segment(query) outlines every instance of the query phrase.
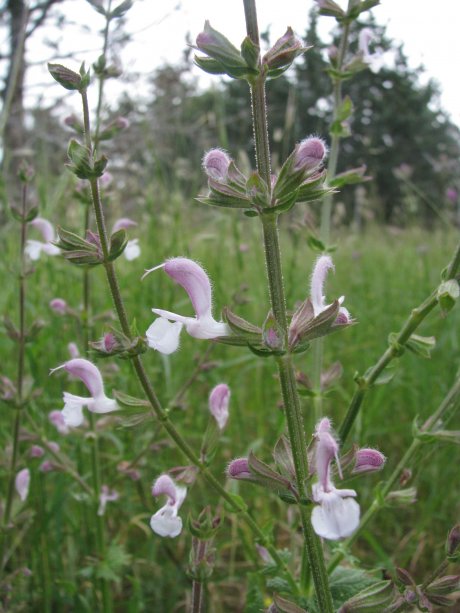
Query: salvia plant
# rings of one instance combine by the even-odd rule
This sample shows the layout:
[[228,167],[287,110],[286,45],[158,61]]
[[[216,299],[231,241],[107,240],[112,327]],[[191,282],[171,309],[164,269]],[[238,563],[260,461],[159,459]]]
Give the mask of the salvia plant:
[[[435,309],[444,317],[454,308],[459,292],[460,245],[442,273],[440,283],[422,303],[414,307],[399,331],[391,334],[385,351],[365,372],[355,374],[355,391],[339,425],[323,409],[328,386],[340,375],[340,365],[324,366],[324,344],[332,334],[353,336],[354,327],[360,325],[348,304],[346,287],[337,295],[327,290],[327,279],[342,263],[329,239],[334,195],[345,186],[369,180],[362,165],[337,175],[341,139],[348,137],[353,102],[342,93],[342,84],[363,69],[379,70],[383,57],[373,49],[373,30],[360,29],[358,53],[349,53],[349,34],[362,15],[378,4],[378,0],[349,0],[346,8],[331,0],[317,0],[319,14],[334,18],[341,31],[340,46],[329,50],[333,116],[329,135],[305,135],[278,168],[272,168],[265,85],[285,72],[308,49],[290,27],[264,54],[261,50],[255,0],[243,0],[247,35],[238,48],[207,22],[194,44],[196,65],[207,73],[247,82],[252,112],[255,161],[251,171],[238,164],[237,156],[216,146],[203,154],[203,169],[208,188],[196,200],[242,222],[259,223],[265,257],[268,304],[255,322],[247,320],[233,303],[219,313],[213,302],[213,286],[205,264],[173,252],[162,262],[152,262],[141,277],[133,267],[129,284],[141,283],[151,297],[150,305],[136,305],[154,317],[146,330],[140,330],[135,320],[146,313],[128,313],[119,277],[119,260],[127,267],[142,254],[135,221],[125,216],[108,221],[113,178],[103,146],[130,126],[125,117],[104,118],[104,85],[120,73],[109,61],[110,27],[131,8],[130,0],[118,4],[90,1],[105,20],[102,54],[90,69],[83,64],[78,72],[58,63],[48,64],[52,78],[82,102],[82,117],[72,115],[64,121],[74,134],[67,148],[67,169],[74,175],[73,200],[81,206],[81,226],[67,228],[67,220],[47,220],[28,201],[28,188],[34,177],[28,168],[21,169],[22,202],[10,208],[19,228],[18,287],[18,324],[5,317],[5,329],[17,348],[17,377],[2,377],[2,401],[14,414],[2,508],[1,561],[3,607],[8,610],[17,575],[30,576],[30,569],[16,565],[16,550],[36,518],[26,504],[32,488],[41,502],[34,511],[45,526],[44,479],[63,473],[75,488],[71,504],[78,508],[89,560],[80,575],[93,589],[92,605],[80,598],[78,610],[125,610],[122,603],[114,602],[122,572],[132,561],[124,546],[129,528],[121,527],[114,538],[111,511],[123,501],[121,479],[133,482],[143,510],[131,523],[158,547],[158,555],[176,560],[176,547],[189,549],[189,563],[181,570],[189,579],[189,592],[174,610],[210,611],[207,600],[214,578],[222,572],[218,543],[221,533],[231,529],[231,541],[241,538],[248,562],[247,611],[345,613],[443,610],[456,602],[460,588],[460,575],[454,574],[460,550],[460,529],[453,512],[443,560],[425,579],[415,578],[411,569],[397,567],[379,571],[360,568],[359,550],[352,547],[378,514],[393,505],[422,504],[411,481],[411,468],[430,452],[432,442],[459,442],[459,433],[448,428],[460,402],[460,378],[456,379],[443,401],[424,419],[414,421],[412,442],[402,458],[392,458],[393,472],[386,469],[385,438],[377,448],[349,444],[350,435],[373,387],[390,382],[392,372],[387,367],[408,352],[429,358],[436,339],[417,334],[421,322]],[[237,393],[224,379],[210,387],[201,402],[208,420],[199,440],[177,426],[175,418],[185,394],[212,365],[208,351],[218,343],[228,351],[265,359],[280,386],[284,430],[273,447],[271,460],[259,458],[261,441],[248,450],[226,433]],[[52,410],[46,410],[46,428],[29,409],[41,400],[26,371],[26,351],[43,324],[28,317],[26,291],[33,268],[52,255],[80,269],[80,302],[71,305],[66,296],[55,296],[48,304],[52,319],[64,318],[74,338],[60,345],[60,360],[46,365],[63,392]],[[300,262],[304,276],[303,300],[296,304],[286,302],[278,224],[294,207],[305,208],[320,200],[321,218],[316,235],[309,242],[318,255],[311,271]],[[186,334],[205,352],[175,395],[157,394],[159,370],[147,368],[144,353],[167,368]],[[152,445],[138,448],[133,435],[134,460],[118,462],[116,468],[101,457],[101,441],[112,440],[111,428],[137,425],[152,431]],[[278,543],[272,527],[263,525],[243,496],[247,488],[256,488],[277,521],[284,521],[301,545],[290,551]],[[41,534],[43,600],[38,610],[55,611],[47,536]],[[372,500],[362,500],[362,479],[379,472]],[[115,313],[97,313],[98,296],[108,287]],[[59,440],[73,441],[77,451],[75,461],[45,434],[50,431]],[[308,352],[313,356],[310,377],[299,371],[297,365]],[[150,457],[164,452],[171,464],[166,470]],[[225,472],[214,469],[218,455],[231,459]],[[170,446],[175,447],[187,464],[174,467]],[[130,387],[117,383],[120,369],[129,369]],[[187,512],[187,499],[194,499],[201,510],[196,516]],[[234,546],[225,564],[231,577],[236,555]],[[167,309],[170,295],[178,298],[178,313]],[[95,90],[95,112],[92,120],[89,100]],[[150,472],[145,481],[139,467],[147,464]],[[168,435],[161,445],[155,442],[158,432]],[[225,292],[231,296],[231,279],[225,279]],[[305,416],[301,397],[310,398]]]

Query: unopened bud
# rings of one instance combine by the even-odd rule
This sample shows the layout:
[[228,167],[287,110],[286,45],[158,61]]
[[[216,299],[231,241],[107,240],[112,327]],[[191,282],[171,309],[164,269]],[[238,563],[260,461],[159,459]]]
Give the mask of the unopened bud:
[[40,446],[36,445],[34,445],[30,448],[29,453],[29,457],[34,458],[38,458],[42,457],[45,453],[44,449]]
[[272,48],[265,54],[262,60],[262,63],[267,65],[269,69],[284,68],[289,66],[297,56],[305,51],[301,40],[296,37],[292,29],[288,26],[286,33],[276,41]]
[[460,546],[460,524],[456,524],[451,530],[447,538],[446,547],[447,553],[450,557],[455,554]]
[[56,469],[56,465],[51,461],[50,460],[46,460],[40,465],[39,469],[41,472],[46,473],[54,471]]
[[387,495],[385,500],[390,503],[397,505],[403,506],[415,503],[416,499],[417,491],[415,487],[400,490],[391,492]]
[[206,153],[203,159],[203,167],[206,173],[210,178],[220,182],[224,182],[227,180],[228,170],[231,160],[227,153],[223,150],[215,148],[217,149],[212,149]]
[[364,589],[345,602],[339,610],[339,613],[363,613],[370,610],[379,611],[383,611],[390,603],[394,598],[394,589],[392,581],[381,581]]
[[67,304],[65,300],[61,298],[55,298],[50,301],[49,305],[52,310],[57,314],[61,315],[65,315],[67,312],[68,308]]
[[227,474],[230,478],[243,480],[248,479],[253,479],[252,475],[249,469],[248,458],[244,457],[245,458],[238,458],[231,461],[227,468]]
[[115,126],[121,130],[126,129],[128,128],[130,124],[129,120],[125,117],[121,116],[118,116],[114,121]]
[[325,143],[321,138],[315,137],[308,137],[302,141],[297,147],[296,154],[296,169],[312,170],[316,168],[320,165],[327,153],[327,148]]
[[352,471],[352,474],[359,474],[378,471],[382,469],[386,461],[385,456],[377,450],[369,448],[364,448],[362,449],[358,449],[355,455],[355,465]]

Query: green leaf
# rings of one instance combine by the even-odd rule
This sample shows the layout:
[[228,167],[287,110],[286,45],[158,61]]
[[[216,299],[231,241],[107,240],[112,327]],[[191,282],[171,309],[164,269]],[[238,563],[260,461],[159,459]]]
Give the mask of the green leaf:
[[259,577],[254,573],[249,573],[247,579],[247,583],[248,587],[246,597],[246,601],[244,609],[244,613],[259,613],[265,609],[263,593],[260,588],[259,583]]
[[442,282],[439,286],[437,292],[437,296],[438,302],[440,306],[442,315],[445,317],[449,311],[453,308],[460,295],[460,290],[459,283],[454,279],[450,279]]
[[335,607],[338,608],[346,601],[356,594],[375,583],[375,579],[370,576],[361,570],[339,566],[335,569],[330,578],[330,587]]
[[351,169],[345,172],[339,174],[334,177],[329,183],[330,187],[338,189],[346,185],[357,184],[367,181],[371,180],[371,177],[365,176],[366,167],[364,164],[363,166]]
[[307,613],[307,611],[293,602],[281,597],[279,594],[274,594],[273,600],[278,610],[282,613]]
[[133,1],[131,0],[124,0],[121,4],[116,7],[113,11],[111,11],[109,18],[112,19],[116,18],[120,18],[124,16],[128,10],[130,10],[133,5]]
[[307,245],[314,251],[318,253],[322,253],[326,252],[326,246],[321,240],[317,238],[312,235],[309,235],[307,239]]
[[82,77],[77,73],[60,64],[48,63],[48,69],[52,77],[63,87],[68,90],[75,91],[81,91],[84,89],[82,81]]
[[427,359],[431,359],[431,353],[434,348],[436,344],[436,340],[434,336],[429,337],[419,336],[421,335],[412,334],[406,343],[406,347],[413,353]]

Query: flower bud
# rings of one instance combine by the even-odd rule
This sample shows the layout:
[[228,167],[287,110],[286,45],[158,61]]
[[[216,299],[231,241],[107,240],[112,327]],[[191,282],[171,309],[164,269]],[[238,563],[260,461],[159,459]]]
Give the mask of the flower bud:
[[47,444],[48,447],[52,452],[57,453],[60,451],[60,447],[58,443],[54,441],[49,441]]
[[61,315],[65,315],[67,313],[68,307],[68,306],[65,300],[61,298],[55,298],[50,301],[49,305],[52,310],[57,314]]
[[204,170],[208,176],[210,178],[220,182],[224,182],[227,180],[228,170],[231,160],[227,153],[223,150],[215,148],[208,151],[203,158],[203,166]]
[[39,468],[40,472],[45,473],[51,472],[55,470],[56,466],[53,462],[49,460],[45,460],[40,466]]
[[248,457],[234,459],[230,462],[227,468],[227,473],[228,477],[235,479],[243,479],[241,480],[250,479],[254,479],[249,469]]
[[447,538],[446,547],[447,553],[449,557],[455,554],[457,550],[460,546],[460,524],[456,524],[451,530]]
[[296,37],[292,29],[288,27],[285,34],[277,40],[273,46],[264,56],[262,60],[263,64],[267,65],[269,69],[286,68],[290,65],[297,56],[305,51],[301,40]]
[[362,449],[358,449],[355,455],[355,465],[352,471],[352,474],[359,474],[378,471],[382,469],[386,461],[385,456],[377,450],[369,448],[364,448]]
[[302,141],[297,147],[296,154],[296,162],[295,169],[303,169],[309,171],[315,169],[320,165],[327,153],[327,148],[325,142],[321,139],[317,137],[308,137]]
[[34,458],[39,458],[43,456],[45,452],[43,448],[42,447],[37,445],[34,445],[30,448],[29,453],[29,457]]

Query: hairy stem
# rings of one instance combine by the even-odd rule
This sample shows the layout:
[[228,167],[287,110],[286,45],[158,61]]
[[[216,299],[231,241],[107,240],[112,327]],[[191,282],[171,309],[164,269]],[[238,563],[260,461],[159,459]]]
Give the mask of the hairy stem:
[[[306,483],[309,473],[304,425],[291,356],[287,354],[278,358],[277,362],[281,388],[289,436],[291,444],[296,474],[296,483],[300,497],[306,496]],[[287,345],[287,319],[277,222],[277,215],[264,214],[261,218],[262,222],[270,301],[272,311]],[[315,587],[316,595],[322,613],[333,612],[333,606],[321,544],[311,525],[309,510],[304,506],[299,506],[304,538],[304,542]],[[262,74],[250,83],[257,166],[258,172],[269,188],[271,184],[270,155],[267,124],[267,112],[265,100],[265,81]],[[255,44],[259,46],[257,19],[255,0],[244,0],[247,33]]]

